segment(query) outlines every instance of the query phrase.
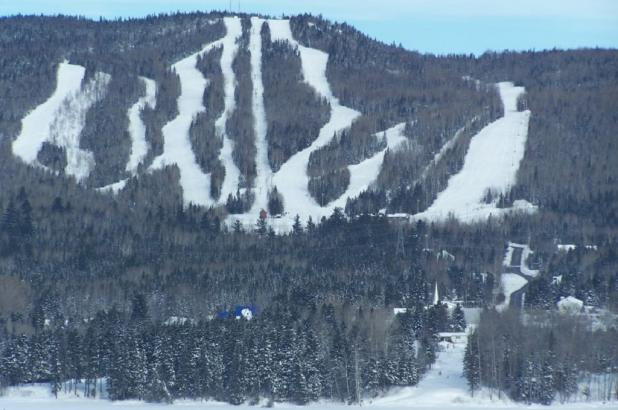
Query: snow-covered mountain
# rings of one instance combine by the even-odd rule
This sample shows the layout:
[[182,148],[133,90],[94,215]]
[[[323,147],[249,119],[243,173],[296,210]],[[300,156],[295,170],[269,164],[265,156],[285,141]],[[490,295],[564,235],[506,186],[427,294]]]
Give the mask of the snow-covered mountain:
[[[462,169],[451,170],[447,186],[435,186],[433,195],[445,189],[435,200],[426,196],[427,209],[423,212],[405,212],[409,217],[440,221],[451,214],[464,221],[505,213],[508,208],[496,209],[498,195],[506,195],[515,183],[517,171],[524,154],[530,111],[518,111],[517,101],[526,91],[508,82],[483,84],[465,77],[452,79],[452,72],[443,80],[454,84],[449,93],[460,99],[471,97],[494,106],[505,114],[494,119],[488,106],[457,107],[457,99],[434,97],[433,106],[425,111],[448,117],[448,124],[440,124],[439,135],[417,135],[416,126],[434,128],[422,118],[424,108],[408,96],[409,106],[404,101],[396,103],[397,114],[389,106],[379,112],[354,103],[357,98],[339,84],[334,72],[339,63],[313,37],[353,35],[324,22],[311,19],[271,19],[255,17],[226,16],[208,20],[208,26],[223,26],[218,34],[208,33],[202,45],[164,68],[178,92],[170,92],[169,85],[135,72],[129,75],[141,91],[133,95],[123,117],[110,119],[127,125],[123,136],[95,133],[96,140],[111,139],[102,146],[112,145],[122,137],[131,140],[122,154],[126,161],[125,167],[92,178],[93,170],[102,165],[99,154],[81,139],[87,121],[97,130],[101,119],[88,115],[89,111],[106,109],[95,103],[103,99],[115,75],[96,69],[85,79],[86,67],[75,60],[51,62],[55,69],[54,87],[44,100],[30,106],[20,121],[19,132],[12,138],[11,151],[22,163],[69,177],[89,188],[113,195],[136,188],[141,177],[175,166],[185,206],[227,207],[229,224],[236,220],[252,225],[262,209],[278,217],[272,224],[280,230],[289,230],[295,217],[318,220],[370,191],[384,191],[389,198],[393,186],[426,185],[432,178],[431,172],[454,151],[454,142],[464,130],[472,136]],[[285,116],[286,101],[273,101],[273,95],[295,90],[271,90],[273,77],[291,76],[293,83],[307,93],[301,105],[287,107],[293,112],[283,130],[272,114]],[[368,72],[369,77],[385,70],[391,84],[383,89],[385,101],[402,96],[389,94],[390,87],[415,89],[405,78],[413,73],[398,73],[384,66]],[[397,154],[420,170],[413,180],[398,174],[385,176],[385,169]],[[162,98],[172,105],[165,121],[145,123],[145,112],[160,109]],[[318,127],[309,128],[304,122],[316,102],[325,110]],[[42,163],[46,150],[60,150],[61,168]],[[300,139],[276,164],[273,160],[274,148]],[[287,72],[277,57],[295,62],[297,71]],[[531,212],[535,208],[524,201],[516,201],[513,208]],[[478,180],[479,171],[491,166],[490,179]],[[389,205],[388,199],[379,208],[390,212],[403,211]],[[236,128],[241,121],[248,124],[241,138]],[[488,191],[495,195],[490,201],[482,202]],[[204,156],[212,158],[211,165],[199,160]],[[84,61],[97,60],[97,55],[88,55]],[[457,117],[445,114],[456,107]]]

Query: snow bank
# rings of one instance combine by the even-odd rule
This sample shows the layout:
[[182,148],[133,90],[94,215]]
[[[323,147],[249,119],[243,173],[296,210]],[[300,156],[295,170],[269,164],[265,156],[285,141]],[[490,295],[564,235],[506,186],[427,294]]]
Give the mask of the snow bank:
[[47,142],[65,149],[67,162],[65,169],[66,174],[74,177],[79,182],[87,178],[94,166],[94,157],[92,153],[80,148],[80,136],[84,126],[87,113],[91,106],[104,97],[111,77],[107,74],[98,72],[82,87],[81,83],[85,74],[85,67],[64,62],[58,66],[56,89],[50,98],[30,112],[27,116],[22,119],[22,128],[21,132],[12,144],[13,153],[28,164],[46,168],[37,160],[37,156],[42,147],[43,143]]
[[227,31],[225,37],[214,42],[208,44],[199,51],[175,63],[172,67],[180,79],[181,91],[177,101],[179,114],[162,128],[164,142],[163,153],[154,159],[150,169],[154,170],[161,169],[167,166],[177,165],[180,171],[180,184],[183,190],[183,199],[186,205],[191,204],[210,206],[215,204],[210,195],[210,188],[211,180],[210,175],[203,172],[198,164],[190,142],[189,133],[191,124],[196,115],[206,110],[203,104],[203,95],[208,82],[196,67],[197,57],[207,53],[217,47],[234,44],[238,35],[239,17],[228,17],[224,18]]
[[427,210],[414,217],[431,221],[446,221],[451,215],[460,221],[470,223],[485,220],[491,216],[499,216],[511,211],[534,212],[536,208],[525,201],[515,201],[511,209],[497,209],[497,198],[490,205],[482,202],[488,190],[498,194],[506,194],[516,182],[516,174],[524,154],[527,136],[530,111],[517,112],[517,98],[524,93],[523,87],[515,87],[511,82],[500,82],[498,87],[504,107],[504,116],[488,125],[473,137],[464,160],[464,165],[460,172],[449,179],[447,187]]

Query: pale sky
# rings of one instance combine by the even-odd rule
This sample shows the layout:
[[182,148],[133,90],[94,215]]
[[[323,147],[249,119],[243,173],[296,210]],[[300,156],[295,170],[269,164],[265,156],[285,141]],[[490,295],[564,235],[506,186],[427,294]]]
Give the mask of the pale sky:
[[470,53],[479,54],[487,50],[516,50],[589,47],[618,48],[618,0],[230,0],[146,0],[0,0],[0,15],[29,14],[60,14],[81,15],[94,18],[136,17],[164,12],[225,10],[230,8],[244,12],[255,12],[277,16],[304,13],[320,14],[332,20],[349,23],[372,37],[388,43],[400,43],[408,49],[441,54],[452,53]]

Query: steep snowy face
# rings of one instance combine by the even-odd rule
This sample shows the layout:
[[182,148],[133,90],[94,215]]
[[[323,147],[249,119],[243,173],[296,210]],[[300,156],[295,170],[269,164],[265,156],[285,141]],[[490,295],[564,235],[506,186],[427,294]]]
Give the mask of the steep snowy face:
[[[161,169],[167,166],[176,165],[180,171],[180,182],[183,192],[184,203],[206,206],[210,206],[215,204],[210,194],[210,188],[211,180],[210,175],[203,172],[198,164],[190,142],[189,133],[192,121],[198,113],[205,111],[203,100],[204,91],[207,86],[208,82],[196,66],[198,56],[203,55],[218,47],[229,48],[225,61],[231,61],[235,52],[229,53],[230,47],[235,47],[235,43],[241,32],[240,18],[236,17],[229,17],[224,19],[227,32],[224,38],[208,44],[201,50],[175,63],[172,67],[180,79],[181,91],[177,101],[178,109],[178,115],[162,128],[164,140],[163,153],[154,159],[151,170]],[[223,133],[224,146],[230,154],[232,149],[229,140],[226,148],[225,145],[227,139]],[[226,103],[230,104],[229,92],[231,87],[226,85]],[[232,166],[228,162],[229,171],[226,167],[226,174],[232,170]],[[229,113],[232,106],[228,106],[224,114]],[[228,79],[231,69],[231,64],[229,64]]]
[[506,194],[516,182],[516,175],[524,155],[530,115],[530,111],[517,111],[517,100],[524,92],[524,87],[515,87],[510,81],[497,84],[504,108],[504,116],[488,125],[472,138],[462,170],[449,179],[447,187],[427,210],[414,217],[432,221],[443,221],[452,216],[463,222],[473,222],[485,220],[490,216],[498,216],[513,210],[532,212],[535,208],[525,201],[515,201],[512,209],[497,208],[497,197],[489,203],[483,202],[489,191],[495,197],[500,194]]
[[30,112],[22,121],[22,127],[21,132],[12,144],[13,153],[27,163],[31,165],[46,168],[38,161],[37,157],[44,143],[49,143],[65,150],[67,163],[64,171],[67,175],[72,176],[79,182],[88,177],[95,164],[93,154],[80,148],[80,136],[85,123],[86,114],[92,105],[104,97],[109,82],[111,78],[107,73],[97,73],[82,87],[82,83],[85,73],[84,67],[63,62],[58,66],[56,89],[50,98]]

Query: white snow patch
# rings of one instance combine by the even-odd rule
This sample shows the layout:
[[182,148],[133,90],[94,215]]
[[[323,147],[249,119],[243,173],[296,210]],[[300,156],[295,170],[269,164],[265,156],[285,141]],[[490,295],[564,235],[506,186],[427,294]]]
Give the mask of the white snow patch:
[[197,162],[193,152],[189,136],[189,132],[191,124],[196,115],[205,110],[203,103],[203,94],[208,82],[196,67],[197,57],[207,53],[213,49],[236,40],[239,17],[227,17],[223,19],[227,30],[226,36],[214,42],[207,44],[199,51],[175,63],[172,67],[180,79],[181,91],[177,101],[179,114],[163,127],[164,146],[162,154],[154,159],[151,170],[161,169],[167,166],[177,165],[180,171],[180,184],[183,190],[183,199],[186,205],[193,203],[197,205],[210,206],[215,204],[210,195],[210,174],[203,173]]
[[108,74],[98,72],[82,88],[81,84],[85,74],[85,67],[64,62],[58,65],[56,89],[50,98],[30,112],[27,116],[22,119],[22,128],[21,132],[12,144],[13,153],[28,164],[45,168],[38,160],[37,156],[44,142],[52,144],[65,149],[67,162],[65,169],[66,174],[74,177],[79,182],[88,177],[94,166],[94,157],[92,153],[80,148],[80,136],[84,126],[87,112],[92,105],[104,97],[109,82],[111,78]]
[[136,175],[139,164],[143,161],[148,152],[149,146],[146,140],[146,130],[141,115],[142,111],[146,107],[154,108],[156,103],[156,84],[153,80],[143,77],[139,77],[145,88],[145,92],[144,96],[140,97],[137,102],[130,107],[127,114],[129,121],[128,131],[131,138],[131,153],[125,170],[133,175]]
[[501,278],[501,286],[505,299],[502,303],[496,306],[497,311],[502,311],[509,306],[512,293],[516,292],[527,284],[527,280],[521,276],[517,274],[509,273],[502,273]]
[[516,182],[516,174],[525,151],[530,111],[517,112],[517,98],[524,93],[524,87],[515,87],[511,82],[500,82],[498,87],[504,107],[504,116],[488,125],[473,137],[465,157],[463,169],[449,180],[447,187],[427,210],[416,215],[415,218],[433,221],[446,221],[451,215],[461,221],[470,223],[487,219],[491,216],[499,216],[511,211],[534,212],[536,208],[525,200],[514,201],[512,209],[501,209],[496,206],[497,199],[491,204],[482,203],[488,189],[496,193],[506,194]]

